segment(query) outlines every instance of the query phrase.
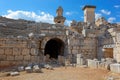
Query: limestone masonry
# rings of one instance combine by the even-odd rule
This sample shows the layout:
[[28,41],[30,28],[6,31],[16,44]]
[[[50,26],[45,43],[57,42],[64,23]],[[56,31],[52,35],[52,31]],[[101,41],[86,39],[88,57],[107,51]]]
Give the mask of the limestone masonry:
[[64,63],[64,60],[67,59],[71,62],[74,62],[78,64],[86,64],[88,59],[89,61],[89,66],[91,61],[89,59],[94,59],[103,60],[103,58],[110,58],[115,59],[116,63],[120,63],[120,24],[107,22],[104,17],[102,17],[97,20],[95,20],[95,6],[87,5],[83,8],[84,14],[84,22],[77,22],[73,20],[70,26],[65,26],[64,23],[66,19],[63,15],[63,8],[59,7],[56,12],[57,16],[54,19],[55,24],[44,23],[40,22],[29,21],[20,19],[18,20],[9,19],[4,17],[0,17],[0,68],[13,66],[20,65],[26,65],[32,63],[41,63],[46,62],[50,60],[57,60],[61,63]]

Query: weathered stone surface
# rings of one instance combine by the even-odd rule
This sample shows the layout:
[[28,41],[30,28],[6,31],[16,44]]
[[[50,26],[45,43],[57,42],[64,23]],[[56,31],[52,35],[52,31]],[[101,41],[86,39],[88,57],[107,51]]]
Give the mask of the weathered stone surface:
[[26,67],[25,68],[26,72],[30,73],[33,72],[32,67],[33,66],[28,66]]
[[15,56],[15,60],[23,60],[23,56],[21,55],[17,56]]
[[120,64],[116,63],[112,64],[110,64],[110,69],[111,71],[116,73],[120,73]]
[[41,68],[39,68],[39,65],[34,65],[33,68],[33,72],[39,73],[43,73],[42,72]]
[[0,55],[4,55],[4,51],[5,53],[4,49],[5,48],[0,48]]
[[7,56],[5,55],[1,55],[0,53],[0,61],[2,61],[6,60]]
[[25,60],[21,63],[25,66],[27,65],[31,62]]
[[13,48],[13,55],[20,55],[21,53],[21,49],[19,48]]
[[51,60],[49,59],[50,55],[48,53],[45,57],[44,55],[44,60],[45,62],[49,62]]
[[34,61],[38,61],[38,56],[31,56],[31,61],[36,62]]
[[15,57],[13,56],[7,56],[7,60],[15,60]]
[[117,52],[116,57],[117,62],[120,62],[120,53],[118,53]]
[[62,56],[58,56],[58,60],[60,64],[64,64],[64,57]]
[[30,54],[34,56],[34,55],[38,55],[38,49],[32,48],[31,48],[31,50]]
[[8,61],[0,61],[0,65],[3,67],[6,66],[10,66],[10,62]]
[[5,48],[5,54],[8,55],[13,55],[13,49],[11,48]]
[[94,68],[98,68],[100,63],[100,61],[97,61],[88,59],[88,67]]
[[16,71],[17,72],[12,72],[11,71],[10,76],[15,76],[20,75],[20,73]]
[[47,70],[48,69],[53,70],[53,67],[51,65],[47,64],[44,66]]
[[76,54],[76,64],[79,65],[83,65],[84,63],[84,61],[82,57],[82,54]]
[[30,50],[26,48],[22,50],[22,55],[30,55],[30,51],[29,53]]
[[19,66],[18,69],[19,73],[21,71],[24,71],[24,66]]
[[30,55],[28,55],[24,56],[24,58],[25,62],[27,60],[28,62],[31,58],[31,56]]
[[99,66],[99,68],[104,69],[105,69],[105,62],[101,62]]
[[85,63],[84,59],[82,58],[77,58],[77,62],[76,60],[77,64],[78,65],[84,65]]
[[74,54],[78,54],[78,50],[72,50],[73,55]]

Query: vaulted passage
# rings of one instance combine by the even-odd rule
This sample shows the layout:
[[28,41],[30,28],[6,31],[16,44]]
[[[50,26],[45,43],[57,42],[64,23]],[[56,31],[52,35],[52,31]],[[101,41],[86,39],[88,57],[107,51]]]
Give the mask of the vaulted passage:
[[58,55],[59,55],[63,56],[64,54],[64,42],[61,40],[57,38],[52,38],[54,39],[50,39],[46,44],[45,49],[45,55],[48,54],[49,54],[51,59],[52,58],[58,59]]

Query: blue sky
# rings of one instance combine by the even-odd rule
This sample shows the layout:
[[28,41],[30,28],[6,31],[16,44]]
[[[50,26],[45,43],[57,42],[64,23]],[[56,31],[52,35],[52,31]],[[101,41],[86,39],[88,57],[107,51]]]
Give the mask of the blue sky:
[[16,19],[23,18],[21,19],[33,20],[38,22],[43,21],[41,22],[46,22],[53,23],[53,19],[55,15],[56,17],[56,9],[60,6],[62,6],[64,10],[64,15],[66,18],[66,24],[68,24],[73,20],[79,21],[83,21],[83,14],[82,7],[85,5],[93,5],[97,7],[95,11],[96,16],[96,20],[99,17],[105,17],[108,21],[113,23],[120,22],[120,0],[0,0],[0,15],[6,17]]

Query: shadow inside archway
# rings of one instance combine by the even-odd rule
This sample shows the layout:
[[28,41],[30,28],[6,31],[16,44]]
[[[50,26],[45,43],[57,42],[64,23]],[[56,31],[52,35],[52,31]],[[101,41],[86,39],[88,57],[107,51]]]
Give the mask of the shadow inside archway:
[[50,58],[58,59],[59,54],[60,56],[64,56],[64,42],[60,39],[56,38],[52,38],[54,39],[50,39],[46,44],[45,47],[45,51],[44,55],[48,55],[47,54],[51,57],[48,58],[52,59]]

